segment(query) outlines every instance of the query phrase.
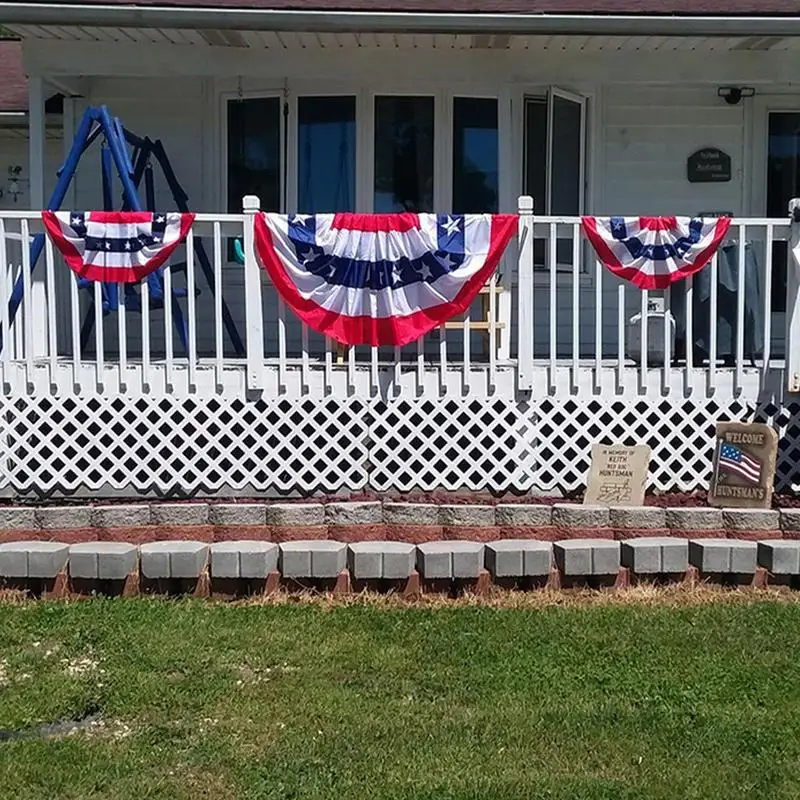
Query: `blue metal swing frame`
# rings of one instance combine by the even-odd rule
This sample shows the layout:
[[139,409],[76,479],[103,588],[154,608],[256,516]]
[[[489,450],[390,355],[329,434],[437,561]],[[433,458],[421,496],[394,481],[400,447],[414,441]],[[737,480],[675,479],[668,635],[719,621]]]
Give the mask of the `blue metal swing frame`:
[[[101,155],[101,167],[103,186],[103,201],[105,210],[113,210],[113,172],[115,166],[122,188],[122,210],[143,211],[137,191],[144,177],[147,209],[154,213],[155,195],[151,158],[158,162],[178,210],[183,213],[189,212],[188,197],[176,177],[161,141],[138,136],[124,128],[119,118],[112,118],[106,106],[86,108],[67,158],[58,172],[58,181],[46,208],[55,211],[60,209],[82,156],[102,134],[104,139]],[[124,295],[120,299],[116,283],[102,283],[103,315],[118,310],[121,303],[132,310],[141,312],[141,300],[132,285],[126,285]],[[171,296],[173,320],[184,350],[188,355],[188,330],[178,299],[186,295],[186,291],[172,288]],[[215,284],[213,270],[200,237],[194,237],[194,250],[212,295],[219,289]],[[237,356],[244,355],[244,346],[227,304],[222,298],[223,322]],[[152,307],[161,307],[164,301],[163,268],[146,277]],[[9,302],[9,319],[12,323],[24,295],[23,279],[20,275],[13,289]],[[30,248],[31,271],[35,268],[44,246],[44,233],[34,235]],[[81,347],[85,348],[94,325],[94,299],[84,321],[81,330]],[[91,289],[93,282],[78,277],[78,288]],[[4,331],[0,330],[0,349],[2,349]],[[128,144],[133,148],[133,160],[128,151]]]

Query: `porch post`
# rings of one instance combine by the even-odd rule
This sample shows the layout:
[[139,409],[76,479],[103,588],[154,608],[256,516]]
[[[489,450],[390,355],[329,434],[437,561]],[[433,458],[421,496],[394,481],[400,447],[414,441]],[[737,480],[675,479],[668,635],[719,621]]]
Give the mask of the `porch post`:
[[[60,344],[60,351],[72,355],[72,342],[70,334],[70,281],[75,279],[71,271],[57,266],[55,270],[57,340]],[[62,132],[62,144],[63,164],[70,153],[75,135],[76,113],[76,99],[71,96],[64,96],[63,101]],[[72,179],[65,199],[65,205],[68,210],[76,210],[76,180]]]
[[787,271],[786,327],[785,349],[786,355],[786,369],[787,391],[791,393],[800,393],[800,199],[795,198],[790,201],[789,210],[791,231],[789,244],[790,252],[790,267]]
[[261,272],[256,258],[254,228],[256,215],[260,212],[260,198],[250,195],[243,197],[244,225],[244,245],[246,350],[247,370],[247,390],[263,390],[264,352]]
[[[44,81],[41,76],[31,75],[28,82],[29,102],[29,166],[30,208],[35,211],[43,210],[45,201],[44,175],[45,171],[45,98]],[[47,299],[44,264],[40,266],[32,272],[31,296],[23,300],[23,313],[31,316],[32,341],[25,344],[32,348],[32,354],[34,358],[46,357],[48,353],[47,340]],[[23,246],[30,246],[25,242]]]
[[533,247],[534,220],[533,215],[533,198],[529,196],[521,196],[518,201],[519,224],[518,231],[518,334],[518,390],[529,391],[533,389],[533,301],[534,256]]

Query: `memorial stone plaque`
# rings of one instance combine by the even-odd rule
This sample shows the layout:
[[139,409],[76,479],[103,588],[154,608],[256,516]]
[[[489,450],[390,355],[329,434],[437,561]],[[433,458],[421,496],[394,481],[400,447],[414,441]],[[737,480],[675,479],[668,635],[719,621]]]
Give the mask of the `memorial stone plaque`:
[[716,506],[766,508],[771,507],[778,440],[777,432],[770,425],[753,423],[721,422],[716,425],[716,436],[712,482],[709,493],[709,503]]
[[616,445],[593,445],[592,451],[591,465],[584,504],[604,506],[640,506],[644,504],[645,487],[650,458],[650,448],[645,445],[628,446]]

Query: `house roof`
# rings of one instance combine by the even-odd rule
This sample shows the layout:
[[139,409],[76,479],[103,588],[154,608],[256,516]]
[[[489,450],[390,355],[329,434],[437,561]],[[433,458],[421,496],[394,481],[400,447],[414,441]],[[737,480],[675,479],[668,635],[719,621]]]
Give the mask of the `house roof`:
[[12,40],[0,40],[0,112],[8,112],[27,111],[28,105],[28,92],[27,79],[23,71],[21,42]]
[[[462,13],[467,12],[482,13],[584,15],[698,16],[750,16],[800,14],[800,0],[71,0],[70,6],[116,6],[132,8],[140,7],[224,9],[251,9],[388,12]],[[33,0],[29,4],[50,4],[53,0]]]

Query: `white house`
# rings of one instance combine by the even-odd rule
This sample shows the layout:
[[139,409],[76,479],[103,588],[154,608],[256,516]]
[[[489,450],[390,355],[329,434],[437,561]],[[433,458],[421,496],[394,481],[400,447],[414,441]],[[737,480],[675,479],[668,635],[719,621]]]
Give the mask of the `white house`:
[[[0,483],[9,492],[295,492],[432,488],[556,492],[578,489],[585,479],[589,446],[596,441],[643,441],[654,447],[651,486],[661,490],[704,486],[711,471],[710,439],[716,419],[773,418],[784,436],[777,488],[793,488],[797,426],[792,343],[794,291],[791,285],[789,200],[800,196],[800,2],[790,0],[493,0],[484,6],[476,0],[155,0],[73,3],[9,2],[0,7],[0,24],[21,38],[30,109],[30,216],[5,216],[10,250],[35,229],[54,180],[46,154],[45,100],[56,91],[63,96],[63,142],[70,144],[84,108],[105,105],[132,131],[162,141],[185,191],[247,353],[239,358],[221,325],[220,309],[191,258],[187,278],[201,290],[182,301],[191,336],[186,354],[173,339],[170,312],[109,314],[83,348],[76,348],[77,328],[90,297],[75,305],[68,273],[55,260],[33,272],[12,347],[3,348],[4,404],[11,425]],[[253,217],[241,214],[244,195],[257,195],[264,211],[518,211],[520,196],[533,196],[532,239],[509,251],[497,278],[468,318],[397,352],[360,348],[344,354],[292,318],[259,268],[233,259],[232,237],[247,237]],[[734,215],[729,241],[711,266],[664,297],[623,284],[598,265],[580,230],[581,215]],[[88,151],[64,207],[89,210],[103,205],[97,152]],[[667,343],[667,363],[644,359],[632,315],[654,313],[649,342]],[[164,181],[155,184],[158,208],[175,207]],[[21,252],[8,260],[25,274]]]

